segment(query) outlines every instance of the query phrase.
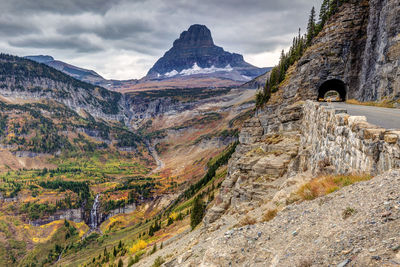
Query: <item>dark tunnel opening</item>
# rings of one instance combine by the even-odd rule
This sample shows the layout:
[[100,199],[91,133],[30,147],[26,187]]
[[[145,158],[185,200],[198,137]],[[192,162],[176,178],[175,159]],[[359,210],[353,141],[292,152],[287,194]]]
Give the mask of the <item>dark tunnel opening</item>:
[[343,81],[336,79],[326,80],[319,88],[318,91],[318,101],[324,101],[328,100],[327,97],[331,97],[334,95],[330,93],[332,92],[337,92],[338,96],[337,97],[334,101],[346,101],[347,92],[345,83]]

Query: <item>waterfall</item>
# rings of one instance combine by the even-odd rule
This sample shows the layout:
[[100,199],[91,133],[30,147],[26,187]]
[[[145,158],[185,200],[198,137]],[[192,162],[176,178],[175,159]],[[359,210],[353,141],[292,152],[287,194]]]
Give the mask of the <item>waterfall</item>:
[[99,194],[97,194],[94,201],[93,206],[90,213],[90,228],[92,229],[96,229],[98,225],[98,209],[100,204],[99,199]]

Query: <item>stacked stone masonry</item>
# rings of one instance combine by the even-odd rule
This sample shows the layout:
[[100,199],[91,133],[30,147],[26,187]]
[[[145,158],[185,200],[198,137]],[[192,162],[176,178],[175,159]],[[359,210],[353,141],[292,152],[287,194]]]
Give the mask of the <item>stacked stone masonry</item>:
[[321,171],[325,168],[330,169],[337,174],[357,172],[362,172],[375,174],[379,174],[391,169],[400,168],[400,131],[390,131],[368,123],[364,116],[351,116],[347,114],[345,110],[336,110],[327,105],[323,105],[311,101],[307,101],[304,106],[304,117],[301,125],[302,131],[301,147],[310,150],[309,166],[314,174]]

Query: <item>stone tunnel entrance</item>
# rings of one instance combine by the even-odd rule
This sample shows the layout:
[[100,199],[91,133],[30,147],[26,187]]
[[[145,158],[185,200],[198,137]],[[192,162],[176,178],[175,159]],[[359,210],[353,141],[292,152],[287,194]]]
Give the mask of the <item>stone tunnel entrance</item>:
[[346,86],[344,82],[338,79],[332,79],[326,81],[319,87],[318,92],[318,101],[325,101],[329,100],[338,101],[346,101],[346,97],[347,93]]

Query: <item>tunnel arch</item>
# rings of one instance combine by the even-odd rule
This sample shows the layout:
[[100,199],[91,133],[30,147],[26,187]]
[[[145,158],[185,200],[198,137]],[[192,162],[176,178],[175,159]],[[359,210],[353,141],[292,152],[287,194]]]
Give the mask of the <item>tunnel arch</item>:
[[339,94],[340,100],[341,101],[346,101],[347,97],[347,92],[346,85],[342,80],[336,79],[330,79],[321,84],[318,89],[318,100],[324,99],[325,98],[325,94],[330,91],[335,91]]

